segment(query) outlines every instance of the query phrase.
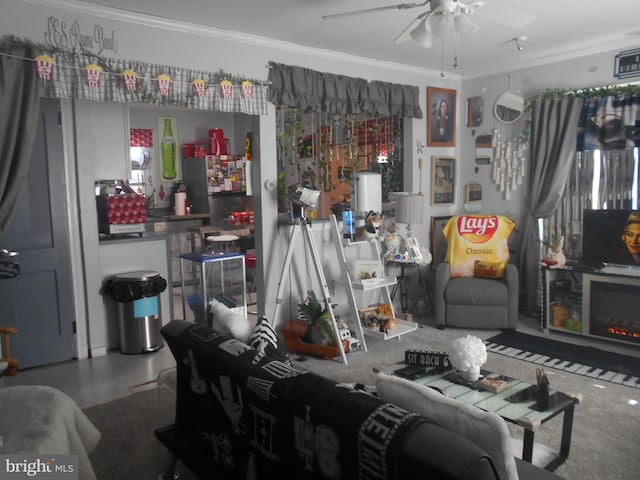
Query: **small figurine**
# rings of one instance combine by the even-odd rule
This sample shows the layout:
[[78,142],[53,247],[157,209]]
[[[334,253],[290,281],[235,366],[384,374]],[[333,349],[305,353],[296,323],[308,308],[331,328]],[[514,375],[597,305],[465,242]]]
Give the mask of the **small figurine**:
[[562,267],[566,264],[566,258],[563,252],[564,241],[564,237],[560,236],[557,240],[548,246],[546,250],[546,255],[540,262],[541,265],[549,267],[551,269]]
[[395,224],[391,224],[388,228],[384,236],[384,241],[386,248],[386,254],[387,258],[393,258],[398,253],[400,246],[400,237],[398,233],[398,229]]
[[384,215],[380,212],[369,211],[365,218],[364,222],[364,226],[362,229],[362,236],[368,241],[372,242],[377,240],[382,242],[383,237],[381,232],[383,228]]

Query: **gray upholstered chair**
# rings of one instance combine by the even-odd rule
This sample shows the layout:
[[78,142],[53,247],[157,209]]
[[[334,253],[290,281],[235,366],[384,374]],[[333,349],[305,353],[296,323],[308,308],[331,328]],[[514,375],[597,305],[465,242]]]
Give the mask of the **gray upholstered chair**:
[[507,265],[503,279],[493,279],[472,277],[456,278],[450,278],[450,265],[444,262],[437,264],[435,282],[435,312],[437,328],[443,329],[447,326],[470,328],[516,329],[518,323],[519,291],[519,281],[517,267],[511,263]]

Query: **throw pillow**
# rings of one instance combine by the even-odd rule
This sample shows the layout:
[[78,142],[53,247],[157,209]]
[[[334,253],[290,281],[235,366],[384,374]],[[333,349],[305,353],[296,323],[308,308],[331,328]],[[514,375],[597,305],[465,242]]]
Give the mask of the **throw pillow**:
[[441,426],[464,437],[473,442],[488,453],[493,460],[501,480],[518,480],[518,475],[508,427],[503,419],[494,412],[485,412],[478,408],[448,397],[434,390],[427,386],[398,377],[379,372],[376,375],[376,390],[380,399],[394,404],[411,412],[417,413],[435,422]]
[[257,350],[264,353],[277,360],[281,361],[286,364],[290,364],[290,360],[286,351],[280,347],[277,334],[266,317],[262,316],[258,321],[251,335],[248,340],[248,345]]

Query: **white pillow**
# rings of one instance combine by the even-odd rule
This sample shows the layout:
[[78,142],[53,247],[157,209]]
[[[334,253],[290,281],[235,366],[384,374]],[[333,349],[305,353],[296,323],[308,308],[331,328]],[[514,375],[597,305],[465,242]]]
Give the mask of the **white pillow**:
[[218,332],[230,336],[235,339],[244,343],[247,343],[253,331],[253,326],[245,316],[235,312],[224,304],[214,299],[210,303],[210,311],[212,315],[212,323],[211,327]]
[[391,402],[411,412],[420,414],[441,426],[464,437],[477,445],[489,454],[493,460],[501,480],[518,480],[517,469],[511,443],[510,433],[505,421],[497,414],[493,412],[486,412],[476,407],[448,397],[427,386],[398,377],[379,372],[376,375],[376,390],[380,398],[387,402]]

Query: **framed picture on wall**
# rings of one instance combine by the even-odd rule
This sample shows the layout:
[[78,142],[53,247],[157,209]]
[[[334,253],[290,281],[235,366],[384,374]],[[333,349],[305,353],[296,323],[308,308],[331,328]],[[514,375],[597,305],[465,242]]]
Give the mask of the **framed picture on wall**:
[[467,99],[467,127],[476,127],[481,126],[483,121],[484,105],[484,99],[479,96],[472,96]]
[[427,146],[455,147],[455,133],[456,120],[455,116],[456,108],[456,92],[455,90],[432,87],[427,87],[427,110],[428,114],[427,121]]
[[447,250],[447,246],[445,238],[442,230],[452,216],[431,216],[431,239],[432,261],[432,267],[434,271],[438,264],[444,261]]
[[431,173],[431,206],[448,205],[454,204],[455,199],[455,158],[443,156],[432,156]]

